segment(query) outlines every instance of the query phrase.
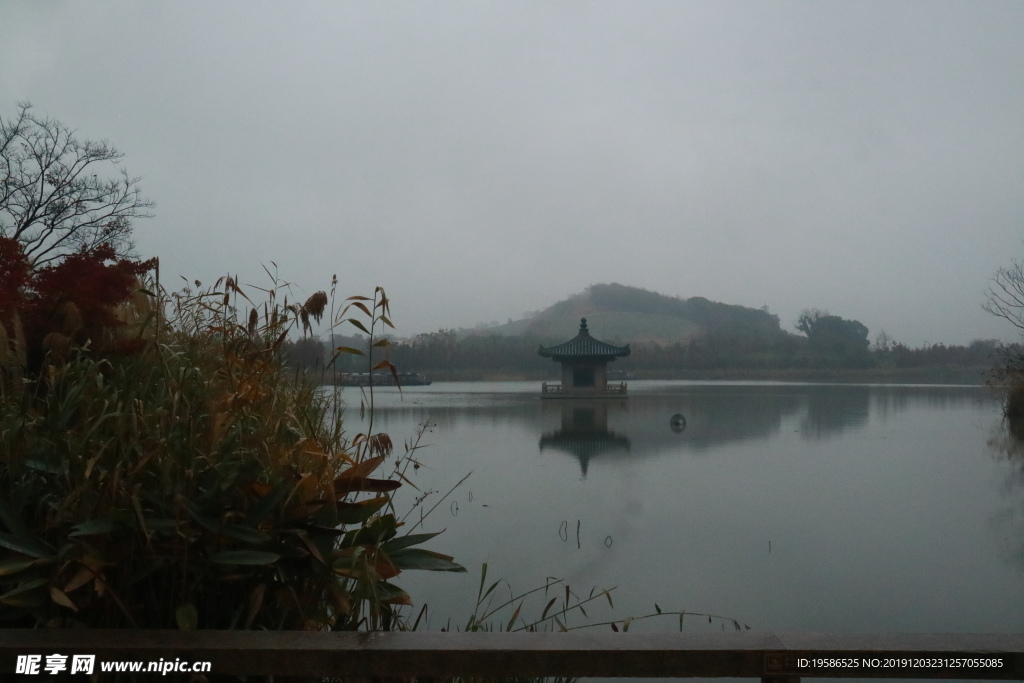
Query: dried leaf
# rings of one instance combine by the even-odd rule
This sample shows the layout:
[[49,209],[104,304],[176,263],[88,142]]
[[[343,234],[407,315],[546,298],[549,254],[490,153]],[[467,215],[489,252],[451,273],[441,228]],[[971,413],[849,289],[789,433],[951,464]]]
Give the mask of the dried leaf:
[[350,305],[359,309],[365,313],[369,317],[372,319],[372,315],[370,311],[363,303],[357,301],[350,304]]
[[52,601],[57,604],[68,608],[77,613],[79,608],[75,605],[66,594],[55,586],[50,586],[50,596]]
[[330,594],[334,608],[341,614],[351,614],[352,608],[350,596],[341,586],[334,582],[328,583],[328,591]]
[[362,322],[355,318],[348,318],[346,321],[348,322],[358,329],[362,331],[369,336],[370,333]]
[[547,604],[544,609],[542,613],[541,621],[547,618],[547,613],[557,600],[554,596]]
[[264,582],[255,587],[249,596],[245,628],[249,629],[262,606],[267,586]]
[[69,581],[65,586],[63,590],[65,593],[69,593],[91,581],[95,578],[95,574],[89,567],[81,567]]
[[522,606],[522,601],[519,605],[515,610],[512,615],[509,621],[507,626],[506,631],[512,631],[514,624],[516,620],[519,616]]

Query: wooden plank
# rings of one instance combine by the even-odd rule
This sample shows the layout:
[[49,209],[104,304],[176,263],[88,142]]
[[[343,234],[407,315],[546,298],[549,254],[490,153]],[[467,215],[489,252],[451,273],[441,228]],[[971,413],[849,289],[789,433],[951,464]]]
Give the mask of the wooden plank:
[[[659,633],[354,633],[210,631],[202,632],[95,630],[8,630],[0,630],[0,677],[15,670],[16,655],[95,654],[98,661],[131,660],[144,661],[169,660],[211,661],[211,673],[362,676],[542,676],[698,677],[785,678],[807,677],[1024,679],[1024,635],[1006,634],[779,634],[755,631],[725,634]],[[799,666],[800,659],[917,661],[1001,659],[1001,667],[957,666]]]

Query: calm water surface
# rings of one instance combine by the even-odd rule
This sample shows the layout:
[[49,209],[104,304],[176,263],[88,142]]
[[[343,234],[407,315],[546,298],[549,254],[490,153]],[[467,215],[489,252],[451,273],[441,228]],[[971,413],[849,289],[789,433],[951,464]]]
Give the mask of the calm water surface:
[[[470,574],[405,573],[398,579],[419,604],[429,603],[431,629],[463,624],[472,610],[482,563],[489,563],[489,577],[506,579],[517,592],[540,586],[549,575],[566,579],[577,594],[614,586],[615,611],[587,610],[595,620],[645,614],[660,608],[721,614],[760,630],[838,631],[1003,632],[1024,630],[1024,480],[1021,466],[990,443],[1000,435],[999,408],[983,389],[966,387],[656,382],[631,382],[629,399],[583,402],[539,399],[539,382],[522,383],[436,383],[432,386],[377,390],[375,428],[390,433],[400,450],[422,422],[431,424],[418,458],[424,465],[410,477],[434,505],[466,473],[473,472],[425,521],[427,531],[446,530],[428,546],[455,556]],[[687,617],[687,630],[732,628],[732,623]],[[632,629],[678,629],[677,618],[638,622]],[[523,615],[541,613],[543,599],[523,607]],[[416,491],[408,490],[398,508],[410,509]],[[686,417],[682,431],[669,424],[676,413]],[[349,389],[346,400],[358,407],[358,394]]]

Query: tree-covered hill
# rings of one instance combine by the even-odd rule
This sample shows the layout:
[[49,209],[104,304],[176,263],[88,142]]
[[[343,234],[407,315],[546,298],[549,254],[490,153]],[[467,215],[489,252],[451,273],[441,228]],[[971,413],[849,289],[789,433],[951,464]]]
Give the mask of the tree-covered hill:
[[[444,329],[395,342],[390,348],[374,351],[377,359],[386,353],[401,371],[423,373],[434,379],[504,379],[557,377],[557,365],[537,354],[537,346],[566,341],[578,333],[580,317],[586,317],[592,335],[613,344],[631,344],[632,355],[617,360],[612,368],[640,378],[701,378],[848,379],[862,381],[909,381],[980,382],[998,350],[998,343],[977,340],[968,347],[933,345],[913,350],[881,333],[872,347],[866,324],[816,309],[806,309],[790,332],[783,328],[778,317],[767,310],[714,302],[702,297],[680,298],[614,283],[593,285],[526,318],[503,325],[469,330]],[[333,366],[340,372],[367,372],[367,358],[341,354]],[[294,344],[288,348],[292,364],[317,366],[306,357],[315,345]],[[366,350],[366,339],[354,338],[328,344],[331,348],[340,344]]]
[[481,330],[468,331],[468,334],[532,337],[545,342],[562,341],[575,335],[581,317],[587,317],[591,331],[597,337],[613,343],[648,343],[667,344],[682,343],[698,337],[726,334],[752,337],[764,341],[773,341],[789,335],[781,329],[778,317],[764,310],[714,302],[702,297],[683,298],[668,296],[640,288],[611,283],[592,285],[583,292],[558,302],[529,318]]

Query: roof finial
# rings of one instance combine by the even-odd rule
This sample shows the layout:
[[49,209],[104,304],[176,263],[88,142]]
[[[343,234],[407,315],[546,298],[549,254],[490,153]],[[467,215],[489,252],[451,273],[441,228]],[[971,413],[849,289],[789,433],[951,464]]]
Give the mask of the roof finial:
[[580,332],[588,332],[587,321],[585,317],[584,317],[582,318],[581,319],[580,328]]

